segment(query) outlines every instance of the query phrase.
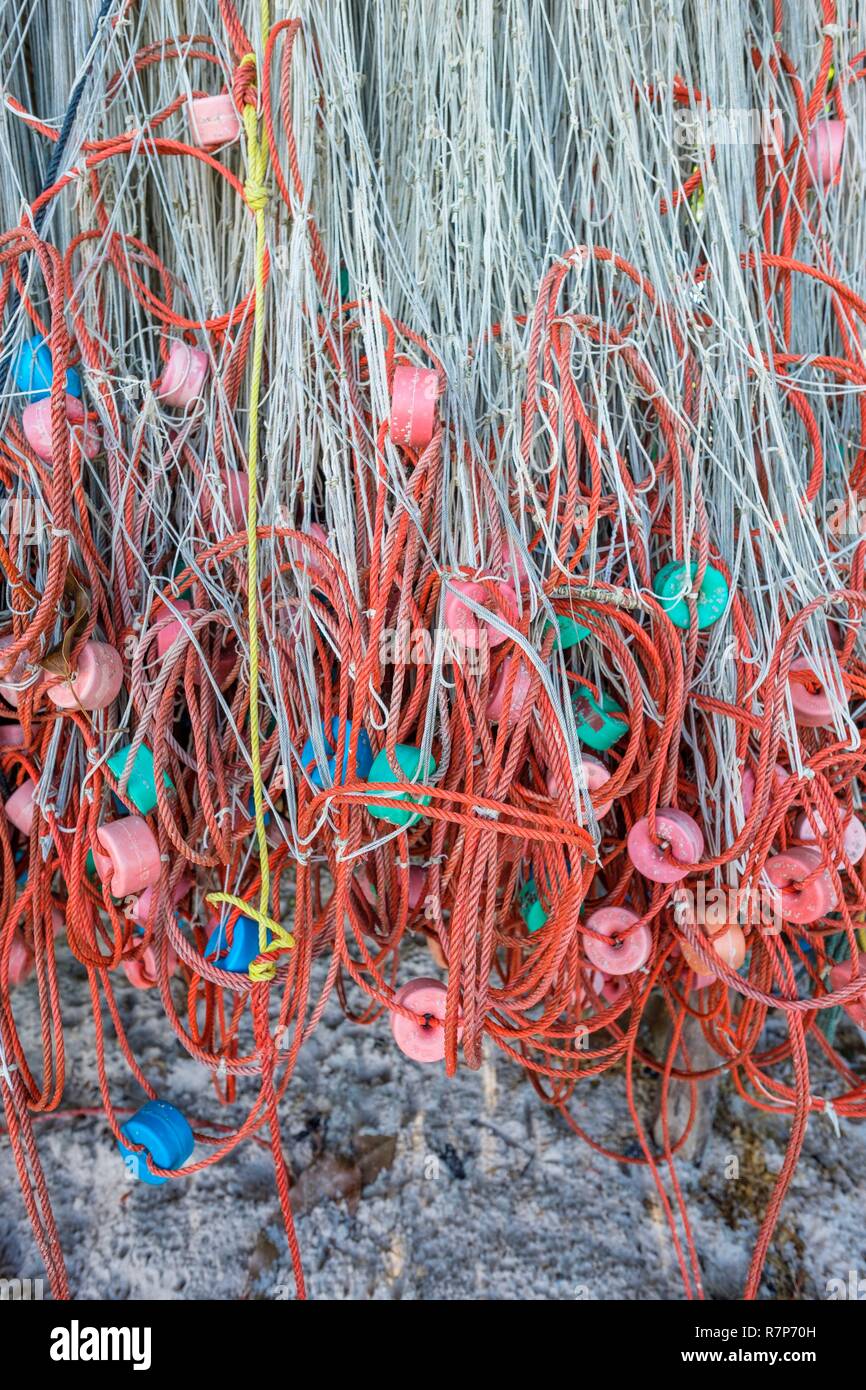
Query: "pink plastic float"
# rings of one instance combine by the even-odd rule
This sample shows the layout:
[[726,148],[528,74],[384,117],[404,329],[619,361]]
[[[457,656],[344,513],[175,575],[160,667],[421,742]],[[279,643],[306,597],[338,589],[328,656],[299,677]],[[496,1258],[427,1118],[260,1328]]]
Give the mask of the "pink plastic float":
[[240,133],[240,123],[230,95],[224,93],[213,97],[195,97],[190,100],[188,110],[191,135],[194,143],[200,147],[208,150],[217,148],[237,139]]
[[815,923],[833,909],[836,899],[831,880],[826,870],[804,884],[822,865],[822,856],[816,849],[793,847],[768,858],[765,871],[775,890],[775,897],[780,914],[785,921],[803,924]]
[[391,438],[396,444],[418,450],[425,447],[433,437],[438,386],[437,374],[435,370],[406,365],[395,367],[392,389],[390,428]]
[[[586,784],[591,793],[601,789],[610,780],[611,774],[601,761],[589,755],[584,754],[580,757]],[[551,797],[555,799],[559,797],[559,784],[555,773],[551,771],[547,773],[546,783],[548,792]],[[599,803],[595,808],[596,818],[601,819],[609,813],[613,806],[613,800]]]
[[475,581],[453,579],[448,581],[443,607],[444,622],[459,646],[474,649],[482,645],[484,633],[490,647],[495,647],[508,640],[508,633],[481,619],[461,600],[461,596],[469,599],[481,608],[497,611],[505,621],[513,624],[518,616],[516,595],[510,585],[501,580],[496,589],[496,598],[492,597],[488,587]]
[[31,831],[35,812],[33,801],[36,788],[34,782],[28,778],[14,791],[5,804],[5,812],[8,820],[25,836],[29,836]]
[[[845,854],[852,865],[859,863],[866,851],[866,830],[857,815],[852,815],[845,826],[843,833],[843,843]],[[807,814],[803,812],[796,818],[794,825],[794,834],[797,839],[807,844],[815,844],[818,837],[823,838],[827,833],[827,829],[822,819],[816,812],[812,812],[812,819],[818,831],[817,837]]]
[[628,855],[635,869],[653,882],[672,883],[685,878],[693,865],[702,859],[704,851],[703,834],[693,818],[676,808],[661,808],[656,812],[655,823],[661,843],[657,844],[650,836],[647,817],[637,821],[628,834],[627,845]]
[[[51,416],[51,398],[47,397],[25,407],[22,413],[22,426],[26,439],[39,458],[46,462],[53,462],[53,446]],[[86,413],[80,401],[75,396],[65,395],[66,421],[73,430],[86,457],[91,461],[98,454],[101,444],[100,430],[94,423],[86,421]]]
[[53,680],[47,690],[48,697],[58,708],[65,709],[81,708],[87,711],[101,710],[111,705],[117,697],[123,684],[123,664],[119,652],[109,644],[87,640],[78,656],[76,669],[68,680]]
[[840,175],[846,128],[846,121],[837,119],[822,119],[816,123],[809,137],[806,157],[813,184],[818,187],[825,190],[839,180]]
[[644,924],[633,926],[641,920],[636,913],[626,907],[605,907],[597,910],[586,919],[586,926],[593,931],[615,940],[600,942],[586,932],[583,937],[583,947],[588,960],[599,970],[608,975],[625,975],[641,968],[650,958],[652,947],[652,935],[650,929]]
[[128,816],[122,819],[104,823],[97,831],[97,839],[105,854],[94,852],[94,860],[100,879],[109,883],[109,890],[113,897],[120,898],[139,893],[159,882],[161,863],[158,845],[153,833],[145,820],[137,816]]
[[515,727],[529,695],[531,683],[531,675],[525,663],[515,656],[507,656],[500,664],[490,689],[486,710],[487,718],[493,723],[497,723],[503,718],[505,707],[506,686],[511,672],[516,664],[517,668],[511,689],[507,723],[509,728]]
[[[396,994],[394,1001],[421,1016],[417,1022],[395,1012],[391,1013],[391,1028],[395,1041],[402,1052],[413,1060],[421,1062],[441,1061],[445,1055],[445,1031],[442,1025],[446,1010],[446,986],[437,980],[427,977],[418,977],[404,985]],[[458,1028],[458,1038],[463,1030]]]
[[160,379],[159,400],[172,407],[184,408],[200,397],[208,374],[209,366],[207,355],[199,349],[191,347],[180,339],[171,345],[167,363]]

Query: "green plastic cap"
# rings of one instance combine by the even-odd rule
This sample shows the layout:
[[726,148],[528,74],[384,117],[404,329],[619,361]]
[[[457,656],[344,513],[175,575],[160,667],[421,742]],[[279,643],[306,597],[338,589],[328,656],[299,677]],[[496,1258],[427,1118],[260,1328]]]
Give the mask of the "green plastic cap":
[[[682,593],[686,587],[686,567],[684,563],[673,562],[665,566],[656,576],[653,583],[653,590],[660,599],[662,606],[673,624],[682,629],[689,629],[691,620],[689,603]],[[729,601],[729,587],[724,575],[717,569],[709,565],[705,569],[702,585],[696,603],[698,629],[703,630],[711,626],[723,615]],[[697,572],[697,563],[692,563],[689,568],[690,577],[694,578]]]
[[[152,751],[142,743],[137,751],[127,783],[126,796],[143,816],[148,814],[157,806],[154,763]],[[108,766],[119,783],[125,771],[129,760],[131,745],[127,745],[114,753],[107,761]],[[168,775],[164,773],[164,783],[167,789],[172,789],[173,785]]]
[[628,732],[628,722],[612,716],[626,713],[616,701],[603,693],[600,705],[588,689],[584,687],[573,696],[573,706],[577,723],[576,730],[578,738],[582,743],[596,751],[606,751]]
[[[421,750],[415,746],[397,744],[395,750],[395,758],[406,779],[416,779],[421,763]],[[417,813],[395,807],[367,805],[370,816],[404,827],[418,820]],[[392,770],[384,749],[374,758],[366,780],[373,783],[392,783],[398,781]],[[393,797],[405,801],[410,805],[425,806],[430,803],[430,796],[414,796],[405,791],[394,791]],[[429,756],[424,778],[429,778],[436,769],[435,758]]]
[[[566,650],[576,645],[589,635],[590,629],[568,616],[558,614],[555,618],[558,634],[554,646],[554,650]],[[545,627],[545,634],[552,626],[549,622]]]

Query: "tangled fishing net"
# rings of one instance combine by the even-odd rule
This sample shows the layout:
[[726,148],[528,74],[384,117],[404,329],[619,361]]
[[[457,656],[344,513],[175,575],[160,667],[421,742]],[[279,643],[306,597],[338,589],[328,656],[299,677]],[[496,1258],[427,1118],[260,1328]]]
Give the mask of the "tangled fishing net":
[[[69,1292],[33,1119],[62,1105],[65,1037],[57,952],[69,950],[86,969],[106,1137],[143,1182],[179,1181],[255,1139],[269,1143],[299,1294],[305,1293],[279,1111],[303,1045],[334,1000],[359,1027],[388,1015],[400,1064],[479,1068],[484,1048],[501,1050],[579,1137],[606,1155],[651,1168],[688,1294],[701,1297],[701,1272],[675,1167],[690,1126],[656,1144],[633,1096],[634,1069],[652,1067],[662,1091],[690,1082],[693,1115],[704,1083],[723,1073],[751,1104],[790,1118],[788,1149],[757,1239],[744,1293],[753,1297],[811,1115],[865,1116],[865,1072],[835,1048],[839,1028],[866,1027],[862,791],[866,697],[863,498],[866,493],[865,48],[854,11],[833,2],[635,5],[478,0],[440,4],[303,0],[295,9],[228,0],[110,0],[58,9],[3,1],[0,18],[3,59],[0,414],[0,1090],[22,1192],[55,1297]],[[159,991],[166,1032],[202,1069],[196,1132],[172,1101],[171,1068],[157,1090],[127,1040],[117,996],[134,988]],[[628,1156],[577,1120],[580,1085],[597,1076],[627,1092],[638,1148]],[[16,1023],[26,996],[38,998],[42,1050],[29,1056]],[[643,1023],[659,1007],[670,1022],[664,1049],[654,1051]],[[129,1073],[121,1093],[109,1085],[106,1053],[120,1049]],[[835,1085],[816,1091],[809,1062],[830,1063]],[[431,953],[426,976],[405,959],[421,938]],[[711,1060],[696,1064],[687,1039],[698,1035]]]

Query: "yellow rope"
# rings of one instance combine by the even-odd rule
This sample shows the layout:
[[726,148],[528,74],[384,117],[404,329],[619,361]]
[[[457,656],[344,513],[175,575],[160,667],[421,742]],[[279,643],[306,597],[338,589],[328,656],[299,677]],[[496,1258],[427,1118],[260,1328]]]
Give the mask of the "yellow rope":
[[[259,953],[287,950],[295,946],[294,937],[268,914],[270,894],[270,865],[266,831],[260,745],[259,705],[259,657],[257,591],[258,584],[257,545],[257,478],[259,435],[259,416],[264,346],[264,310],[266,235],[265,212],[269,197],[266,182],[268,154],[266,141],[260,140],[257,110],[250,102],[243,109],[247,154],[247,177],[244,188],[246,202],[255,215],[256,233],[255,260],[255,295],[252,364],[249,405],[247,542],[248,564],[248,622],[250,657],[250,756],[252,765],[254,810],[260,871],[259,908],[255,909],[236,896],[220,892],[209,894],[206,901],[213,905],[224,903],[238,908],[259,925]],[[277,963],[270,961],[254,962],[249,967],[249,978],[259,981],[274,978]],[[270,0],[262,0],[260,13],[263,39],[270,33]],[[249,53],[241,64],[257,67],[255,54]]]

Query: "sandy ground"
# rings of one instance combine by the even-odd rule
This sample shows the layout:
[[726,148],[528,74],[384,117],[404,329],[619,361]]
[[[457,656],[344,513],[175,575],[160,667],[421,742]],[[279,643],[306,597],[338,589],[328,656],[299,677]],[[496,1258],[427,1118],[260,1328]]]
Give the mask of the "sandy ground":
[[[662,1299],[683,1297],[674,1251],[652,1180],[644,1169],[622,1167],[591,1152],[537,1097],[523,1075],[491,1047],[481,1070],[447,1080],[441,1070],[410,1063],[393,1047],[386,1019],[365,1030],[348,1024],[334,1007],[304,1052],[284,1109],[286,1153],[298,1179],[298,1227],[310,1294],[324,1299]],[[291,1278],[268,1152],[251,1144],[192,1179],[155,1189],[128,1179],[104,1121],[94,1118],[43,1120],[38,1135],[75,1297],[116,1299],[290,1298]],[[866,1219],[862,1180],[866,1158],[866,1127],[842,1122],[839,1136],[824,1117],[811,1120],[805,1152],[766,1267],[763,1298],[825,1299],[830,1279],[866,1278]],[[736,1298],[742,1289],[759,1219],[783,1155],[787,1123],[748,1109],[725,1086],[704,1160],[679,1167],[709,1298]],[[119,984],[118,997],[136,1054],[156,1086],[194,1121],[230,1123],[245,1111],[244,1102],[221,1111],[204,1073],[162,1029],[159,998]],[[82,973],[75,962],[64,959],[62,977],[68,1059],[66,1104],[73,1108],[99,1105],[92,1055],[93,1032]],[[22,1205],[8,1142],[0,1137],[0,1277],[37,1277],[42,1273]],[[584,1085],[573,1105],[578,1122],[597,1140],[627,1153],[636,1151],[620,1073]],[[138,1105],[143,1097],[112,1047],[111,1072],[116,1103]],[[32,1048],[36,997],[26,990],[14,996],[16,1017]],[[850,1027],[839,1039],[853,1066],[866,1075],[866,1041]],[[652,1119],[654,1085],[647,1076],[640,1087],[648,1121]],[[429,973],[429,956],[421,952],[416,973]],[[817,1063],[812,1077],[816,1092],[826,1077]],[[731,1156],[739,1161],[739,1177],[729,1178]]]

